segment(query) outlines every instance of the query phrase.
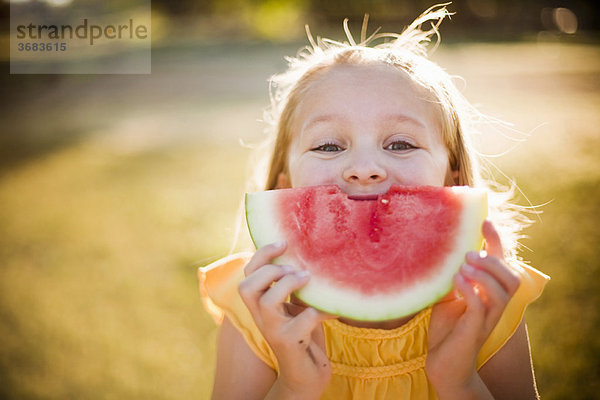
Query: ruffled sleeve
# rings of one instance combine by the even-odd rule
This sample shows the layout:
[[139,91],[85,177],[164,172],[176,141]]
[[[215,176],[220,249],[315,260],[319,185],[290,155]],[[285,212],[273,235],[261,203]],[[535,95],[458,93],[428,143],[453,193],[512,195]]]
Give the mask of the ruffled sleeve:
[[510,338],[516,330],[522,320],[526,307],[540,296],[544,288],[550,277],[531,267],[522,263],[510,265],[521,277],[521,283],[517,291],[509,302],[500,320],[484,344],[478,356],[477,365],[479,368],[489,360]]
[[198,273],[200,284],[200,291],[205,308],[218,324],[222,323],[224,317],[227,317],[242,335],[255,354],[272,369],[278,371],[276,358],[255,323],[249,311],[238,293],[238,285],[244,277],[243,269],[253,253],[240,253],[224,258],[204,267],[199,268]]

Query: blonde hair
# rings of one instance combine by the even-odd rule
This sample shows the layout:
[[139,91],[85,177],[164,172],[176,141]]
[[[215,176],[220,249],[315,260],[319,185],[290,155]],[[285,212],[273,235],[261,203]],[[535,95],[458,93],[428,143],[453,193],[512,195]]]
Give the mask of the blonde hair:
[[[454,84],[451,76],[435,63],[427,59],[427,47],[435,35],[439,40],[438,28],[444,18],[451,15],[443,4],[428,9],[400,34],[376,32],[366,38],[368,15],[363,22],[360,42],[356,43],[348,28],[348,19],[343,22],[348,42],[340,42],[318,37],[316,42],[306,27],[310,44],[299,51],[296,57],[288,57],[288,71],[271,77],[269,88],[271,104],[265,115],[265,119],[271,126],[271,136],[266,143],[271,152],[264,189],[277,189],[279,173],[287,173],[288,152],[292,138],[291,126],[297,109],[311,85],[330,71],[334,66],[380,64],[392,66],[406,73],[428,96],[439,109],[441,118],[442,138],[448,152],[450,169],[459,173],[453,184],[488,188],[490,195],[490,216],[502,238],[506,258],[515,260],[521,229],[530,222],[522,213],[523,208],[510,204],[507,200],[512,197],[514,186],[509,189],[501,188],[491,180],[482,178],[481,157],[471,144],[470,137],[477,132],[477,124],[486,118],[467,101]],[[426,22],[430,25],[429,29],[422,29]],[[383,43],[375,44],[379,39],[383,39]]]

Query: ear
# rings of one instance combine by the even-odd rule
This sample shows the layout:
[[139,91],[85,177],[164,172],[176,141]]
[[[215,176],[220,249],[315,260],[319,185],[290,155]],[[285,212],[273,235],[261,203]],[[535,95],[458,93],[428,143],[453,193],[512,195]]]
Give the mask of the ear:
[[276,189],[290,188],[289,180],[287,176],[288,175],[283,172],[280,172],[277,178],[277,182]]

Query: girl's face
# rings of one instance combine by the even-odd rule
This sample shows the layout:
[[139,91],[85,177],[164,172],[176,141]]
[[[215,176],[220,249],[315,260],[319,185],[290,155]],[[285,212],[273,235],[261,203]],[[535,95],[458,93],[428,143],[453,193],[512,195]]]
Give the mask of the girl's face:
[[439,111],[403,72],[387,65],[362,65],[358,66],[336,66],[311,85],[301,102],[291,126],[293,134],[288,157],[289,176],[282,176],[284,186],[294,187],[335,184],[350,195],[371,195],[385,193],[391,185],[422,185],[443,186],[450,178],[447,151],[442,141]]

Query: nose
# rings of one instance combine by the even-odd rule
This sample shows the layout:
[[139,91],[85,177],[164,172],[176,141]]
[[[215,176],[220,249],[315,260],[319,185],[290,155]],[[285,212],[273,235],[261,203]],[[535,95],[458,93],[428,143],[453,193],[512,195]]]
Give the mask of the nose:
[[369,184],[378,183],[385,180],[387,177],[387,173],[385,169],[374,155],[366,154],[357,154],[349,160],[348,166],[343,173],[343,179],[348,183]]

